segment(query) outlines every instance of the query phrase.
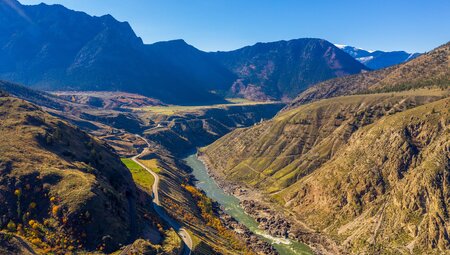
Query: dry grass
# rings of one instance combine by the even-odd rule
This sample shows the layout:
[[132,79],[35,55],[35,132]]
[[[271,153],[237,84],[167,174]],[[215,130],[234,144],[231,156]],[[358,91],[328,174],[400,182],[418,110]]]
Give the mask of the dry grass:
[[151,159],[149,160],[139,160],[139,161],[154,172],[156,173],[160,173],[161,169],[160,167],[157,159]]
[[301,106],[292,110],[283,112],[270,121],[247,129],[240,129],[230,133],[206,148],[206,152],[215,164],[215,168],[225,171],[228,179],[243,181],[255,187],[261,187],[270,192],[275,192],[288,186],[317,167],[329,158],[340,146],[344,145],[349,138],[358,128],[374,122],[382,117],[400,112],[413,107],[437,100],[443,97],[442,90],[423,90],[367,95],[356,95],[322,100]]
[[[10,97],[0,97],[0,197],[10,206],[0,207],[0,215],[9,215],[7,219],[27,227],[27,219],[33,219],[41,224],[46,220],[51,220],[52,224],[45,227],[46,238],[38,242],[40,247],[47,249],[66,249],[74,242],[79,241],[82,248],[95,249],[100,243],[103,236],[110,235],[113,243],[127,242],[130,229],[128,217],[134,212],[129,212],[129,201],[125,194],[136,192],[130,174],[117,157],[101,143],[78,129],[44,112],[38,108],[24,101]],[[99,204],[116,208],[113,210],[104,210]],[[20,190],[21,196],[19,204],[15,190]],[[95,229],[98,231],[87,231],[87,229]],[[67,242],[59,244],[62,239]],[[86,217],[94,219],[87,221]],[[12,214],[7,211],[18,212]]]
[[157,114],[166,115],[172,115],[176,114],[183,113],[197,112],[202,110],[213,109],[223,108],[237,106],[257,105],[264,104],[276,104],[280,102],[273,102],[275,101],[264,102],[252,101],[247,99],[235,98],[231,98],[226,100],[230,102],[229,104],[217,104],[213,105],[195,106],[181,106],[177,105],[159,106],[152,106],[137,108],[131,108],[135,111],[145,111]]

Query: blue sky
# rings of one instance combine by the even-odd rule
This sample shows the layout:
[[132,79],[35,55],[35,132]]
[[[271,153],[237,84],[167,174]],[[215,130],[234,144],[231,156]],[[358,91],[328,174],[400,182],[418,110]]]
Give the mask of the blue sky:
[[411,52],[421,52],[428,51],[450,40],[450,0],[444,0],[117,0],[20,0],[24,4],[36,4],[42,2],[49,4],[60,3],[71,9],[83,11],[96,16],[111,14],[120,21],[128,21],[138,35],[147,43],[181,38],[198,48],[206,51],[231,50],[256,43],[307,37],[322,38],[334,43],[345,44],[372,50],[405,50]]

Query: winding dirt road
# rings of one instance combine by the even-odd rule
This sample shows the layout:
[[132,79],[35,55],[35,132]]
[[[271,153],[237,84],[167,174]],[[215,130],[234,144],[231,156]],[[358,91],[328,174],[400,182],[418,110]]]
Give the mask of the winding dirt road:
[[[180,227],[180,224],[169,216],[161,205],[159,199],[159,185],[160,179],[158,174],[154,172],[138,161],[138,158],[143,155],[149,150],[146,147],[141,153],[133,157],[132,156],[132,160],[145,169],[151,174],[153,175],[155,180],[153,184],[152,189],[153,205],[155,210],[161,218],[169,224],[173,229],[177,231],[178,234],[184,243],[183,251],[182,255],[190,255],[193,245],[192,239],[190,235],[184,228]],[[148,147],[150,147],[150,143],[144,138],[138,135],[135,136],[145,141]]]

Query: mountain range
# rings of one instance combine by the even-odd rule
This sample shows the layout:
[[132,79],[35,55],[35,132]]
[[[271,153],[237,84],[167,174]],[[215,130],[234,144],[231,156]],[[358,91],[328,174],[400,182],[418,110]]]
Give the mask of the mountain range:
[[203,52],[181,40],[145,44],[134,32],[127,22],[120,22],[109,15],[99,17],[91,16],[85,13],[70,10],[60,5],[22,5],[17,0],[0,1],[0,78],[24,84],[33,88],[44,90],[120,91],[142,94],[172,104],[203,104],[224,102],[223,97],[243,97],[256,100],[290,100],[313,84],[328,79],[368,71],[368,68],[325,40],[309,38],[268,43],[260,43],[229,52]]
[[[203,103],[222,100],[221,98],[209,92],[210,86],[220,88],[234,80],[233,75],[225,69],[209,64],[207,55],[182,42],[171,42],[172,52],[161,51],[161,44],[146,45],[137,37],[128,23],[115,20],[112,16],[93,17],[81,12],[73,11],[59,5],[35,5],[25,6],[16,1],[0,1],[0,23],[0,78],[21,83],[35,88],[47,90],[92,90],[125,91],[137,93],[161,99],[170,103],[174,102],[187,104],[192,102]],[[177,63],[178,59],[171,56],[179,50],[182,52],[184,60],[192,61],[199,64]],[[197,75],[200,71],[209,75]],[[197,71],[192,70],[198,67]]]
[[403,51],[393,51],[389,52],[377,50],[375,51],[370,50],[366,50],[359,48],[351,46],[343,45],[336,44],[336,46],[344,51],[363,64],[369,68],[373,70],[381,69],[387,67],[403,63],[418,57],[421,53],[410,53]]

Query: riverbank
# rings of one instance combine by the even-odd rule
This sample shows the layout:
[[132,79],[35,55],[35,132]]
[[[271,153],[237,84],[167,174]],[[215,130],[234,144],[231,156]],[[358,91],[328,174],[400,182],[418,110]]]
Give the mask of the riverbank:
[[234,218],[228,214],[224,212],[224,208],[223,208],[216,204],[214,211],[218,214],[219,218],[226,227],[231,230],[243,240],[247,246],[251,248],[251,250],[259,254],[270,255],[280,255],[275,248],[267,242],[261,238],[254,234],[244,224],[240,223]]
[[297,219],[291,213],[287,211],[269,197],[262,193],[240,185],[227,181],[225,176],[218,171],[213,171],[210,164],[207,156],[203,155],[199,151],[197,158],[204,164],[208,174],[223,191],[237,198],[244,211],[258,222],[258,228],[270,235],[280,238],[286,238],[307,244],[314,254],[322,254],[326,255],[330,254],[346,254],[335,242],[326,236],[316,232]]
[[[174,157],[168,152],[156,146],[150,146],[147,150],[139,159],[144,164],[150,160],[156,162],[156,168],[150,168],[153,172],[157,173],[160,181],[158,192],[160,206],[156,206],[159,212],[165,211],[171,219],[170,225],[177,223],[174,229],[185,229],[180,234],[180,239],[190,237],[189,244],[192,248],[192,254],[201,255],[243,255],[247,250],[245,244],[239,240],[245,240],[235,235],[225,235],[218,230],[215,226],[209,225],[201,211],[197,202],[193,196],[183,186],[189,184],[190,174],[189,168],[183,163],[181,159]],[[254,251],[248,254],[254,255],[259,254]]]
[[260,238],[268,242],[282,255],[308,255],[313,253],[309,247],[295,240],[287,238],[283,236],[275,236],[259,228],[259,223],[241,207],[240,200],[236,197],[225,191],[220,188],[217,182],[208,173],[205,166],[194,154],[184,160],[193,170],[192,174],[197,180],[197,187],[202,190],[212,199],[218,202],[226,213],[231,216],[244,225],[254,234]]

